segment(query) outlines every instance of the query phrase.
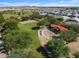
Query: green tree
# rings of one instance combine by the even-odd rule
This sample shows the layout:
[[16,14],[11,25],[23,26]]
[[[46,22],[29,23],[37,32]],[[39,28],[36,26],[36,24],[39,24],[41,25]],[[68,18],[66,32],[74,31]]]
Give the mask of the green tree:
[[2,14],[0,12],[0,24],[4,23],[5,20]]
[[36,52],[38,51],[33,50],[30,48],[29,48],[25,50],[23,49],[12,49],[9,56],[7,57],[10,58],[38,58],[39,56],[39,58],[43,57],[39,54],[41,53]]
[[27,53],[23,51],[25,50],[21,49],[12,49],[10,52],[10,56],[9,54],[8,58],[27,58]]
[[46,17],[42,19],[36,24],[39,26],[45,25],[49,23],[54,24],[60,24],[60,21],[53,17]]
[[57,18],[51,17],[47,17],[49,23],[56,24],[60,24],[60,23],[59,19],[58,21]]
[[3,36],[4,37],[4,41],[6,45],[6,47],[10,49],[15,48],[22,48],[20,49],[28,47],[32,40],[29,33],[21,31],[15,30],[14,30],[9,33]]
[[71,25],[70,28],[71,29],[75,31],[77,33],[79,33],[79,25]]
[[48,49],[51,53],[52,57],[58,58],[61,57],[68,57],[69,53],[68,54],[69,50],[68,47],[66,47],[64,42],[63,39],[54,39],[50,41],[49,41],[47,45]]
[[29,16],[22,16],[21,19],[21,21],[27,21],[29,18]]
[[37,12],[33,12],[31,16],[30,14],[30,18],[34,20],[37,20],[43,17]]
[[18,20],[12,17],[12,18],[9,19],[5,21],[4,25],[6,28],[7,30],[8,28],[12,30],[14,29],[17,29],[18,27]]
[[67,43],[68,42],[76,41],[75,37],[76,39],[76,32],[72,30],[67,30],[69,31],[61,31],[60,34],[60,38],[64,39]]
[[62,18],[57,18],[57,20],[61,21],[65,20]]
[[48,23],[48,19],[44,18],[40,20],[37,24],[37,26],[42,26]]

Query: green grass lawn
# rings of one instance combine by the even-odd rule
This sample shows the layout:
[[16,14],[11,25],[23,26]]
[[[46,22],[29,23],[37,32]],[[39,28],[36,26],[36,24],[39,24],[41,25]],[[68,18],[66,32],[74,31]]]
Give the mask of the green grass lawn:
[[37,57],[43,57],[41,53],[37,52],[37,48],[41,47],[40,46],[40,43],[38,37],[38,30],[32,30],[32,28],[36,26],[37,23],[36,22],[34,23],[22,24],[19,23],[18,25],[21,31],[24,31],[30,33],[32,38],[32,42],[29,47],[31,50],[36,51],[32,54],[35,54],[39,56]]
[[[18,18],[18,14],[3,14],[3,17],[6,19],[11,18],[9,17],[13,16]],[[32,12],[26,12],[26,13],[19,16],[19,17],[24,16],[28,16],[32,15]]]

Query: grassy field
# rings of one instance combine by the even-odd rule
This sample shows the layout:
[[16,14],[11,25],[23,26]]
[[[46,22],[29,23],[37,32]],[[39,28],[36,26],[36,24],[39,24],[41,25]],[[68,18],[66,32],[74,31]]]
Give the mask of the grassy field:
[[[18,19],[18,14],[3,14],[4,18],[6,19],[11,17],[12,16],[17,17]],[[32,15],[32,12],[25,12],[25,13],[20,15],[19,17],[23,16],[27,16]]]
[[12,16],[18,17],[18,15],[14,14],[3,14],[4,18],[7,19],[11,17]]
[[[38,37],[38,31],[36,30],[32,30],[32,28],[36,26],[37,23],[36,22],[34,23],[22,24],[19,23],[18,25],[21,31],[29,32],[31,35],[32,39],[32,43],[31,43],[29,48],[31,48],[27,50],[33,50],[35,52],[32,54],[38,55],[38,57],[43,57],[41,53],[37,52],[37,50],[40,46],[40,43]],[[36,55],[36,57],[37,57],[37,56]]]

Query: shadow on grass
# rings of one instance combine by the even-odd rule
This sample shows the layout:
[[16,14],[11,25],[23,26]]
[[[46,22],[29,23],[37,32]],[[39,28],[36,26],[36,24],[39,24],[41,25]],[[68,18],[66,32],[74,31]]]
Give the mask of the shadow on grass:
[[36,50],[39,52],[45,57],[43,58],[49,58],[49,56],[48,56],[46,51],[45,51],[44,47],[40,47]]
[[41,28],[37,26],[36,27],[32,27],[32,30],[39,30]]

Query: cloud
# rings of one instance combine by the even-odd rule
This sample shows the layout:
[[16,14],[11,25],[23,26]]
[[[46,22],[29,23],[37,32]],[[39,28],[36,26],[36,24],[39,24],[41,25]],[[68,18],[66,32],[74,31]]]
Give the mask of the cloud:
[[58,2],[63,3],[78,3],[79,0],[61,0]]

